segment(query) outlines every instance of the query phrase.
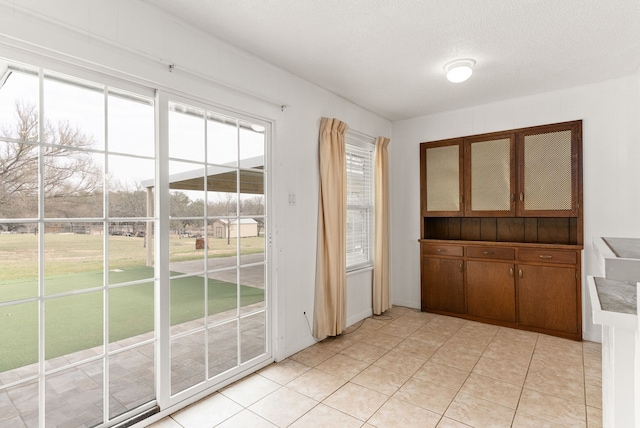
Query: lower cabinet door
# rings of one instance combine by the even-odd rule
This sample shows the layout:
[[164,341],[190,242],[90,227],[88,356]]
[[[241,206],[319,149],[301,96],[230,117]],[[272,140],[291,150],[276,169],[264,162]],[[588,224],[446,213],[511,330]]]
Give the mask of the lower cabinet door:
[[460,259],[450,259],[430,257],[424,257],[422,263],[422,305],[424,310],[437,310],[461,314],[465,312],[464,297],[464,284],[463,261]]
[[469,315],[490,319],[511,322],[516,322],[516,304],[514,270],[515,266],[511,263],[506,263],[475,261],[467,261],[466,267],[467,273],[467,311]]
[[517,266],[518,272],[517,278],[518,290],[519,314],[518,322],[523,325],[530,326],[571,333],[576,333],[578,328],[577,289],[576,269],[572,267],[561,267],[539,266],[521,264]]

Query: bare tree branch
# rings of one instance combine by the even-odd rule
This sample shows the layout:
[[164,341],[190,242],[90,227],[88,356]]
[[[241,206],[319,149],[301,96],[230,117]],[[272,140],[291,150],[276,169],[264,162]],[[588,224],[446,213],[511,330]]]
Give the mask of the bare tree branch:
[[[81,150],[93,147],[95,142],[92,136],[88,135],[78,128],[70,125],[68,121],[61,121],[56,124],[47,121],[44,127],[45,134],[43,140],[47,145],[42,146],[44,157],[44,192],[49,214],[57,216],[67,211],[70,205],[75,205],[79,212],[78,197],[86,201],[87,196],[102,191],[102,170],[95,163],[91,153]],[[39,147],[29,143],[38,141],[39,123],[38,111],[35,105],[16,100],[14,120],[9,124],[5,124],[0,131],[0,137],[20,141],[19,143],[7,142],[0,144],[0,207],[0,217],[13,217],[32,216],[29,205],[33,205],[33,201],[37,202],[39,163]],[[67,203],[56,203],[55,199],[66,199]],[[68,198],[75,198],[74,203],[69,203]]]

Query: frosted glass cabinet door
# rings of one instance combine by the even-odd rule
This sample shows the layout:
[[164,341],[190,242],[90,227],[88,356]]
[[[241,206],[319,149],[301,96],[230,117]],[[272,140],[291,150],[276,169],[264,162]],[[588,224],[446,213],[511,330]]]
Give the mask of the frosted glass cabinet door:
[[450,216],[462,216],[462,205],[461,201],[462,189],[462,158],[461,141],[443,144],[437,143],[421,144],[422,169],[421,176],[423,184],[422,205],[423,214]]
[[519,215],[531,215],[574,216],[578,213],[578,174],[577,155],[578,151],[576,133],[580,132],[577,126],[568,126],[556,125],[535,133],[522,135],[520,145],[520,163],[522,167],[520,173],[520,204]]
[[466,176],[466,216],[511,216],[515,214],[515,199],[514,195],[515,181],[515,158],[514,154],[515,140],[514,134],[505,134],[479,140],[465,140],[465,170],[469,172]]

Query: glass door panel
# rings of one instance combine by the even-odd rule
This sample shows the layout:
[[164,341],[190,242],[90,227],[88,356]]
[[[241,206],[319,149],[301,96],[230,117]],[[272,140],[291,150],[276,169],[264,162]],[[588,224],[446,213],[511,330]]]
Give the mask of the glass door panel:
[[55,150],[63,150],[70,147],[75,150],[88,149],[104,150],[105,144],[105,86],[56,73],[45,72],[43,87],[45,130],[44,141],[58,146]]
[[200,330],[182,335],[174,335],[171,340],[171,394],[174,395],[179,393],[203,382],[206,378],[206,330]]
[[266,127],[262,125],[243,121],[239,121],[239,145],[240,167],[247,168],[263,169],[264,164],[265,142],[265,135]]
[[0,224],[0,227],[10,232],[0,234],[0,257],[3,261],[5,268],[0,270],[0,303],[30,298],[36,298],[38,294],[38,256],[39,252],[38,243],[38,224],[31,222],[23,223],[8,223]]
[[103,309],[104,305],[103,294],[100,290],[73,295],[53,298],[45,300],[45,359],[53,365],[64,364],[75,362],[100,355],[104,352],[103,327]]
[[0,347],[0,378],[3,382],[29,378],[38,375],[38,302],[29,302],[0,307],[0,343],[5,345]]
[[238,366],[238,351],[237,347],[238,339],[238,323],[236,319],[231,321],[222,323],[209,328],[208,333],[209,342],[208,347],[209,352],[208,355],[209,379],[215,377],[225,372]]
[[[155,220],[153,210],[156,167],[155,150],[155,102],[152,96],[136,95],[70,76],[6,61],[0,76],[0,164],[9,156],[18,168],[0,171],[0,258],[4,263],[0,275],[0,390],[1,423],[44,427],[114,425],[142,406],[150,407],[155,398],[154,265],[153,238]],[[2,419],[7,414],[14,415],[17,419]]]
[[210,323],[214,323],[236,318],[238,309],[238,297],[237,268],[235,267],[214,271],[208,273],[208,314]]
[[155,346],[152,342],[144,344],[115,353],[109,357],[109,399],[110,417],[113,418],[151,401],[155,398]]
[[211,164],[222,165],[233,167],[238,166],[238,145],[237,143],[239,130],[237,125],[238,120],[232,117],[214,112],[207,112],[207,162]]
[[[248,361],[268,357],[266,335],[266,250],[265,136],[268,127],[198,106],[169,101],[169,153],[170,169],[168,191],[171,215],[169,219],[169,251],[171,286],[171,355],[171,396],[177,396],[189,389],[205,387],[205,381],[216,382],[241,370]],[[188,139],[188,149],[181,148]]]
[[136,284],[109,288],[109,334],[110,350],[116,350],[135,343],[139,343],[154,339],[154,282],[144,282]]
[[[0,188],[0,218],[9,218],[13,219],[38,217],[38,164],[39,150],[38,146],[30,143],[21,143],[9,142],[0,140],[0,152],[2,159],[11,160],[2,164],[3,171],[0,176],[2,181]],[[0,226],[0,231],[25,233],[24,225],[14,225],[6,224]],[[25,129],[19,129],[14,132],[4,132],[5,136],[12,138],[18,137],[17,132],[29,132]],[[34,124],[22,126],[32,126]]]
[[[120,153],[151,158],[155,157],[155,113],[153,100],[130,93],[117,90],[108,90],[108,151],[112,153]],[[146,179],[152,178],[154,174],[147,174]]]
[[257,265],[242,267],[239,272],[240,278],[240,308],[241,314],[251,313],[257,310],[264,309],[265,305],[265,268],[264,264],[259,264]]
[[45,396],[47,400],[45,406],[44,427],[55,427],[69,425],[69,421],[73,421],[73,426],[83,426],[90,427],[101,424],[104,420],[104,399],[103,364],[102,360],[97,360],[59,371],[55,371],[45,376]]
[[205,136],[204,112],[202,109],[182,104],[174,103],[169,103],[169,157],[173,159],[178,159],[202,162],[205,155],[204,144],[203,144]]
[[240,318],[241,342],[241,348],[240,352],[241,362],[244,363],[254,358],[258,357],[266,352],[265,338],[266,328],[266,315],[265,311],[260,311],[260,312]]
[[62,294],[82,290],[102,287],[104,283],[104,242],[103,223],[80,222],[56,223],[44,223],[44,290],[46,295]]

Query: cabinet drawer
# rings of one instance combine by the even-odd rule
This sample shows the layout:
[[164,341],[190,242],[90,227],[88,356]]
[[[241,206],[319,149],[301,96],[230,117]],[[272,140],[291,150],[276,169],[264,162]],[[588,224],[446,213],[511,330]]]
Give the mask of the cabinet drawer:
[[422,244],[422,251],[423,255],[431,255],[454,256],[463,256],[463,247],[461,246],[446,245],[428,244]]
[[512,248],[483,247],[467,247],[467,257],[476,258],[485,258],[496,259],[511,260],[515,259],[515,250]]
[[548,250],[540,249],[520,249],[519,252],[518,259],[522,261],[555,263],[572,264],[577,264],[577,253],[574,251]]

